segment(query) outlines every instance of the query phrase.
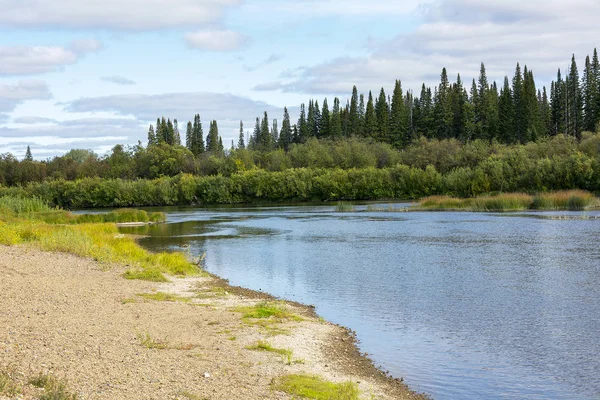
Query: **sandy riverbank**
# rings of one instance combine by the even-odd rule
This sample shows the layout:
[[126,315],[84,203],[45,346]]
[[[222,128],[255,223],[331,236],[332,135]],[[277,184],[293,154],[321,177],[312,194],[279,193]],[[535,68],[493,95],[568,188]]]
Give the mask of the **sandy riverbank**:
[[[68,254],[42,252],[28,247],[0,247],[0,371],[11,371],[11,376],[19,383],[38,373],[50,373],[66,381],[70,390],[85,399],[292,399],[290,395],[273,389],[272,383],[285,374],[300,373],[316,374],[334,382],[357,381],[363,399],[421,399],[402,383],[385,376],[357,351],[353,338],[344,328],[318,320],[309,307],[288,303],[290,309],[303,317],[302,321],[289,321],[266,327],[244,321],[240,312],[232,311],[237,307],[257,304],[264,295],[227,286],[223,281],[212,277],[176,279],[167,284],[125,280],[120,276],[127,267],[115,265],[108,269],[104,265]],[[268,341],[273,347],[293,350],[289,359],[274,353],[246,349],[261,340]],[[139,293],[172,293],[189,299],[185,301],[159,301],[142,298]],[[40,391],[26,385],[18,398],[34,398]],[[274,330],[287,332],[273,336]]]

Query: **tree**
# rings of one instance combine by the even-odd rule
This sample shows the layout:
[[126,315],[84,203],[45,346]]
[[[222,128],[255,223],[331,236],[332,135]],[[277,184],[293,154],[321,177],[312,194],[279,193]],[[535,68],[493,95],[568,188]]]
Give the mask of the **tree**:
[[595,96],[596,97],[594,111],[594,115],[593,119],[597,125],[593,128],[596,129],[600,123],[600,64],[597,50],[595,47],[594,51],[591,66],[593,76],[596,83]]
[[575,137],[580,138],[583,126],[582,107],[583,102],[580,85],[579,74],[574,54],[573,54],[568,78],[566,86],[567,88],[567,134]]
[[239,149],[243,149],[245,148],[244,135],[243,122],[244,121],[240,120],[240,127],[239,132],[238,147]]
[[206,151],[212,153],[219,154],[222,146],[222,144],[220,147],[218,128],[216,119],[210,122],[209,133],[206,140]]
[[373,96],[370,90],[365,113],[364,133],[366,137],[377,138],[378,134],[378,123],[373,101]]
[[389,130],[390,121],[389,108],[385,92],[383,88],[381,88],[379,97],[377,101],[376,107],[377,129],[377,140],[385,142],[390,143],[390,139]]
[[261,120],[260,129],[260,134],[259,139],[257,142],[260,149],[264,151],[268,151],[272,149],[272,143],[273,145],[272,137],[269,130],[269,120],[267,112],[265,110],[263,119]]
[[147,137],[148,142],[148,146],[156,145],[157,144],[157,140],[153,125],[151,124],[150,124]]
[[551,85],[551,103],[552,125],[552,134],[556,135],[560,133],[565,133],[565,127],[566,113],[565,115],[566,94],[565,85],[561,75],[561,70],[558,69],[556,82]]
[[359,135],[359,126],[360,122],[359,109],[359,101],[358,94],[356,86],[353,86],[351,99],[350,103],[349,118],[349,123],[348,130],[349,136],[354,136]]
[[524,142],[526,125],[524,110],[525,108],[523,102],[523,77],[521,73],[521,69],[519,63],[516,64],[515,74],[513,78],[512,87],[514,114],[513,122],[514,134],[514,140],[523,143]]
[[26,149],[26,151],[24,159],[26,161],[33,161],[33,159],[31,151],[29,144]]
[[505,75],[503,88],[501,89],[498,108],[499,117],[498,128],[498,137],[501,142],[506,143],[511,143],[514,139],[513,134],[514,128],[513,123],[514,117],[513,96],[508,77]]
[[364,128],[365,108],[364,95],[360,94],[359,98],[358,119],[358,127],[356,135],[359,136],[364,136]]
[[181,139],[179,130],[178,123],[177,119],[174,119],[173,124],[174,130],[173,141],[173,145],[177,145],[177,146],[181,145]]
[[408,144],[407,135],[407,122],[405,119],[406,115],[405,110],[405,101],[400,80],[396,80],[391,103],[390,128],[390,143],[398,148],[402,148]]
[[598,84],[596,74],[593,69],[592,63],[588,54],[585,61],[585,67],[582,80],[583,100],[584,104],[583,108],[584,112],[583,129],[590,131],[594,131],[596,127],[596,108],[597,104],[596,103]]
[[323,102],[319,131],[320,137],[325,138],[329,138],[331,133],[330,130],[330,113],[327,98],[325,98]]
[[303,102],[300,107],[300,113],[297,125],[298,134],[298,138],[296,142],[298,143],[306,141],[309,135],[309,128],[307,123],[305,106]]
[[279,138],[279,146],[287,152],[289,150],[289,146],[292,144],[294,139],[292,130],[291,125],[289,113],[286,106],[284,109],[284,115],[283,119],[281,132]]
[[170,144],[168,145],[173,145],[175,141],[174,136],[175,138],[174,128],[173,124],[170,119],[167,120],[167,124],[165,132],[165,143]]
[[452,136],[451,128],[452,130],[452,121],[453,117],[452,112],[452,107],[450,93],[450,86],[447,74],[446,68],[443,68],[441,74],[441,78],[435,98],[434,112],[436,124],[436,134],[438,139],[449,138]]
[[311,136],[315,137],[319,137],[321,136],[320,131],[322,116],[321,115],[321,111],[317,100],[315,100],[313,106],[313,120],[314,120],[312,129]]
[[189,146],[189,149],[195,157],[205,152],[205,144],[203,134],[203,130],[200,115],[196,114],[194,118],[192,129],[191,146]]
[[193,126],[191,121],[188,121],[186,129],[186,146],[191,152],[193,145]]
[[332,111],[331,119],[331,123],[330,130],[332,138],[338,138],[342,137],[342,122],[341,118],[340,101],[336,96],[334,99],[334,103]]

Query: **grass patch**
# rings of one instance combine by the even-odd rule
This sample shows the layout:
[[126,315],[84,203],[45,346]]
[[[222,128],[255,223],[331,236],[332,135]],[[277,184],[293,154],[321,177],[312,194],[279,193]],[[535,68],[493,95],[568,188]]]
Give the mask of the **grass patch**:
[[354,206],[352,204],[344,202],[338,202],[336,206],[336,212],[354,212],[355,210]]
[[68,390],[66,383],[51,375],[47,374],[40,374],[28,380],[28,384],[38,388],[43,388],[44,392],[37,398],[40,400],[77,400],[77,395]]
[[[120,220],[138,219],[146,212],[137,210],[117,210],[111,213],[86,216],[77,216],[61,210],[44,209],[35,199],[26,199],[10,198],[5,196],[0,198],[0,234],[0,244],[6,245],[27,244],[45,251],[54,251],[70,253],[84,257],[88,257],[105,264],[118,264],[131,266],[123,275],[128,279],[139,279],[157,282],[169,281],[163,274],[182,276],[202,274],[201,269],[189,261],[184,253],[151,253],[142,248],[131,238],[120,234],[114,223],[104,222],[111,219]],[[78,223],[64,223],[63,218],[78,218]],[[94,223],[79,223],[87,218]],[[39,209],[43,211],[30,212]],[[13,210],[18,210],[18,214]]]
[[292,354],[293,356],[293,351],[290,349],[285,349],[272,347],[268,342],[264,341],[258,341],[256,345],[251,346],[247,346],[246,349],[252,350],[263,351],[274,353],[280,355],[282,359],[287,365],[291,365],[293,361]]
[[197,347],[197,345],[190,343],[186,343],[170,344],[165,338],[164,340],[158,339],[154,339],[150,334],[146,333],[147,334],[138,334],[138,339],[141,345],[149,349],[170,350],[185,350],[183,351],[191,350]]
[[239,307],[233,310],[235,311],[243,313],[243,318],[248,319],[274,319],[285,320],[302,321],[303,319],[298,315],[289,311],[285,305],[285,303],[279,302],[261,302],[253,306],[243,307]]
[[157,292],[153,293],[140,293],[135,295],[150,300],[158,301],[177,302],[190,302],[191,300],[190,298],[162,292]]
[[359,391],[357,386],[354,382],[335,383],[327,381],[317,376],[301,374],[292,374],[286,375],[280,378],[273,383],[273,388],[287,393],[294,396],[301,396],[308,399],[327,400],[359,400]]
[[20,393],[21,389],[17,383],[13,379],[11,373],[7,371],[0,371],[0,395],[15,396]]
[[534,196],[522,193],[506,193],[493,196],[482,196],[474,198],[461,199],[447,196],[433,196],[422,199],[416,208],[426,210],[458,210],[491,212],[514,211],[519,211],[531,209],[536,210],[561,210],[580,211],[588,209],[600,207],[600,200],[590,193],[582,190],[573,190],[569,191],[562,191],[538,194]]

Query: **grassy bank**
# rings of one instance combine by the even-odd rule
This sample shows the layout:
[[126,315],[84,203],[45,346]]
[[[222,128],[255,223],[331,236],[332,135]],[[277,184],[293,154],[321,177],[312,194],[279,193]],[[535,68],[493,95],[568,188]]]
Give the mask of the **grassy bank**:
[[9,245],[23,244],[33,246],[42,250],[64,252],[91,258],[105,264],[123,264],[131,267],[123,275],[129,279],[140,279],[154,281],[168,281],[164,274],[177,275],[188,275],[197,274],[201,271],[181,253],[151,253],[142,248],[132,239],[119,233],[114,222],[133,222],[164,221],[165,217],[162,213],[149,214],[141,210],[117,210],[107,214],[78,215],[59,209],[51,208],[41,200],[33,198],[7,197],[0,197],[0,244]]
[[569,191],[561,191],[531,195],[523,193],[507,193],[490,196],[483,196],[464,199],[446,196],[433,196],[422,199],[415,208],[421,210],[452,210],[501,212],[502,211],[543,210],[560,210],[579,211],[600,208],[600,200],[592,194],[588,192],[580,190],[573,190]]

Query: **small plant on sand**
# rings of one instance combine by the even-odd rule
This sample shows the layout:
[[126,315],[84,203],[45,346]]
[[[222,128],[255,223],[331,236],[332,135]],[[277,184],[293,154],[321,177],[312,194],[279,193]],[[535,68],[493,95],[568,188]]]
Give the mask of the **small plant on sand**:
[[31,379],[27,382],[34,387],[43,388],[44,392],[37,398],[41,400],[77,400],[77,395],[68,391],[66,383],[51,375],[41,373]]
[[270,352],[281,355],[284,363],[288,365],[291,365],[293,361],[292,354],[293,356],[293,351],[290,349],[275,348],[265,341],[258,341],[255,345],[251,346],[247,346],[246,349],[253,350]]
[[335,383],[327,381],[320,377],[311,375],[297,374],[292,374],[283,376],[277,380],[273,380],[272,387],[276,390],[282,391],[294,396],[299,396],[310,399],[323,400],[359,400],[359,391],[357,386],[354,382]]
[[14,380],[13,380],[11,372],[7,371],[0,371],[0,395],[15,396],[20,393],[20,388]]
[[159,301],[174,302],[190,302],[191,300],[190,298],[162,292],[156,292],[154,293],[140,293],[136,295],[149,300]]
[[150,334],[146,333],[147,334],[138,334],[138,339],[141,345],[149,349],[165,349],[169,348],[168,343],[166,340],[156,340],[152,338]]
[[279,302],[267,302],[261,302],[253,306],[236,308],[235,311],[242,312],[243,314],[243,318],[250,319],[266,319],[270,318],[284,320],[303,321],[302,317],[289,311],[285,305],[285,303]]

